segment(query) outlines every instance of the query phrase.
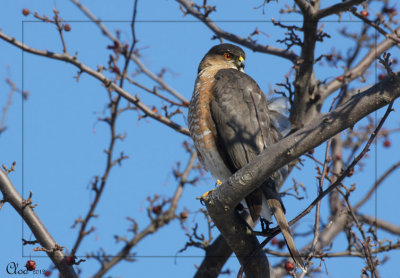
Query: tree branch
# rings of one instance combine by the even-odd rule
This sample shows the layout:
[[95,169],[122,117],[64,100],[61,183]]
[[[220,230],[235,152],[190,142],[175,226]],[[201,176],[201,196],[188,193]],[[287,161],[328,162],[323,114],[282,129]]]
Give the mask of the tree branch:
[[[188,103],[188,100],[178,92],[167,84],[164,80],[153,73],[145,66],[135,54],[131,54],[131,59],[135,62],[142,72],[146,74],[149,77],[160,85],[162,89],[164,89],[183,103],[185,104]],[[97,18],[84,6],[77,0],[71,0],[82,12],[100,28],[103,34],[109,38],[114,42],[118,42],[121,46],[122,42],[110,32],[102,22]]]
[[80,69],[80,71],[85,72],[102,82],[105,86],[113,90],[120,95],[129,102],[133,104],[150,117],[160,122],[185,135],[189,135],[188,129],[176,123],[170,119],[162,116],[151,109],[143,103],[141,102],[139,98],[132,95],[106,77],[100,72],[93,69],[87,66],[75,57],[67,53],[59,54],[61,53],[56,53],[45,50],[41,50],[33,48],[23,44],[19,41],[14,38],[10,37],[1,31],[0,32],[0,38],[13,45],[27,52],[40,56],[46,57],[52,59],[63,61],[73,65]]
[[375,217],[370,217],[372,216],[357,213],[356,215],[359,221],[361,221],[367,223],[372,226],[375,226],[386,231],[395,235],[400,235],[400,226],[394,225],[394,224]]
[[356,211],[368,200],[369,200],[372,195],[384,180],[393,172],[399,167],[400,167],[400,162],[398,162],[393,165],[378,179],[370,189],[363,199],[358,202],[354,207],[355,212]]
[[320,10],[316,13],[315,18],[317,20],[328,16],[333,14],[337,14],[344,11],[347,11],[352,7],[366,1],[367,0],[351,0],[343,2],[342,2]]
[[[314,91],[316,81],[313,69],[314,65],[315,47],[317,39],[317,33],[318,21],[314,20],[311,6],[302,8],[310,11],[303,13],[303,26],[302,28],[304,35],[301,51],[301,61],[298,66],[296,72],[296,77],[294,83],[295,91],[293,104],[290,113],[290,121],[292,125],[292,130],[295,131],[301,128],[305,122],[306,104],[309,99],[310,94]],[[301,2],[300,3],[307,2],[304,0],[299,0],[295,3]]]
[[71,277],[73,278],[78,277],[72,266],[67,265],[65,259],[67,256],[62,252],[60,247],[52,237],[32,208],[24,203],[25,201],[12,184],[5,172],[0,169],[0,190],[4,197],[4,201],[9,202],[22,218],[29,227],[36,239],[43,248],[47,250],[46,253],[60,272],[63,277]]
[[231,249],[222,235],[219,235],[215,241],[209,246],[205,249],[206,253],[201,265],[196,272],[194,278],[217,278],[221,272],[222,268],[231,255],[233,250]]
[[[392,47],[397,44],[391,39],[387,38],[380,43],[367,54],[358,64],[348,71],[344,79],[345,82],[349,82],[361,76],[372,63],[383,53]],[[319,105],[323,103],[327,97],[342,86],[343,86],[343,82],[335,79],[325,85],[319,88],[318,93],[321,97],[319,101]],[[393,34],[400,31],[400,27],[398,27]]]
[[182,195],[185,184],[189,182],[188,177],[195,164],[197,157],[197,153],[193,150],[191,150],[189,160],[187,164],[183,173],[181,174],[177,188],[171,200],[169,209],[161,214],[155,218],[151,218],[151,223],[141,231],[139,232],[134,229],[134,235],[131,239],[126,241],[126,243],[118,253],[110,260],[106,261],[102,264],[101,269],[92,277],[103,277],[105,273],[109,271],[112,267],[128,257],[132,248],[134,247],[142,240],[146,237],[156,232],[160,228],[167,224],[172,220],[176,218],[175,212],[177,208],[178,202]]
[[294,63],[298,60],[298,56],[293,52],[286,50],[274,47],[267,45],[262,45],[257,43],[253,40],[239,36],[235,34],[227,32],[218,27],[209,17],[203,14],[197,10],[193,7],[193,3],[186,0],[175,0],[185,8],[186,12],[192,15],[201,21],[219,37],[224,38],[232,42],[239,44],[248,48],[256,52],[266,53],[284,58],[289,60]]

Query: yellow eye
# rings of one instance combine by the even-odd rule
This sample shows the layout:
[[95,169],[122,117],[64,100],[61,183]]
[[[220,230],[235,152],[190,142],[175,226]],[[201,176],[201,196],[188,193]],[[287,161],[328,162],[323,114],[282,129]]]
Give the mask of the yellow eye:
[[226,60],[231,60],[232,59],[232,55],[230,53],[226,53],[225,52],[224,57]]

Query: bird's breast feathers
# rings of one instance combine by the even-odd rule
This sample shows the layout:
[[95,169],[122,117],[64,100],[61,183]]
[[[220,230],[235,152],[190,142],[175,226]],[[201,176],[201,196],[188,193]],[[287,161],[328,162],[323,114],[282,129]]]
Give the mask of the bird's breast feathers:
[[203,164],[214,177],[223,180],[227,179],[232,173],[226,166],[218,151],[216,140],[217,132],[210,111],[210,103],[214,98],[212,92],[215,80],[214,77],[219,68],[210,68],[200,72],[195,83],[195,87],[189,108],[188,121],[190,133],[198,153]]

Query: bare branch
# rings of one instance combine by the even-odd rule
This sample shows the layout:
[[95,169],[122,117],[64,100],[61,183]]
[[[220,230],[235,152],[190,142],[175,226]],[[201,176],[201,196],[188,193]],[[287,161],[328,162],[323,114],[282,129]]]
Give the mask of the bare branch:
[[157,113],[141,102],[139,98],[132,95],[106,77],[98,71],[96,71],[82,63],[77,57],[72,56],[67,53],[59,54],[61,53],[55,53],[45,50],[41,50],[33,48],[23,44],[14,38],[8,36],[1,31],[0,32],[0,38],[22,49],[27,52],[40,56],[46,57],[52,59],[63,61],[71,64],[75,66],[81,70],[79,71],[85,72],[102,82],[105,86],[115,91],[116,92],[128,101],[132,103],[147,115],[152,118],[160,122],[185,135],[189,135],[188,129],[179,125],[168,118],[164,117]]
[[388,169],[374,184],[370,189],[363,199],[358,202],[354,207],[354,211],[355,209],[356,211],[367,201],[368,201],[373,194],[376,190],[387,177],[399,167],[400,167],[400,162],[397,162]]
[[352,7],[366,1],[367,0],[348,0],[328,7],[320,10],[316,13],[315,18],[317,20],[321,19],[330,15],[335,14],[341,13],[341,12],[350,10]]
[[253,40],[239,36],[235,34],[227,32],[218,27],[211,19],[200,12],[193,7],[193,3],[186,0],[175,0],[179,3],[184,7],[186,13],[190,14],[202,21],[209,28],[215,33],[217,37],[223,38],[246,47],[256,52],[266,53],[287,59],[294,63],[298,60],[298,56],[293,52],[289,51],[266,45],[261,45],[257,43]]
[[22,218],[29,227],[37,240],[44,249],[48,250],[47,254],[53,262],[60,272],[63,277],[77,277],[77,276],[72,266],[67,265],[65,260],[66,256],[57,246],[59,246],[52,237],[31,207],[24,205],[24,200],[20,194],[17,191],[11,182],[6,174],[0,169],[0,191],[2,192],[5,201],[9,202]]
[[[347,83],[361,76],[365,71],[375,60],[377,58],[383,53],[392,47],[396,44],[393,40],[387,38],[375,47],[377,48],[370,49],[372,50],[355,66],[350,70],[349,70],[344,78]],[[343,81],[340,81],[335,79],[330,82],[324,86],[321,86],[318,93],[321,97],[319,103],[323,103],[324,100],[331,94],[338,89],[343,85]],[[395,32],[400,32],[400,27],[395,30]]]
[[313,8],[309,2],[305,0],[295,0],[295,3],[298,5],[304,16],[311,17],[315,12]]
[[394,32],[394,34],[390,34],[388,33],[377,24],[374,22],[373,22],[364,16],[357,12],[358,11],[354,8],[351,9],[351,10],[353,14],[354,15],[358,18],[360,19],[367,24],[371,26],[387,38],[391,39],[392,40],[397,44],[400,44],[400,38],[397,32]]
[[[301,51],[300,60],[301,60],[296,67],[296,77],[294,83],[295,91],[293,104],[290,113],[290,123],[291,121],[293,131],[300,129],[305,122],[306,104],[309,98],[309,95],[315,90],[315,76],[314,71],[315,49],[317,38],[318,38],[317,33],[318,21],[313,20],[312,15],[313,11],[303,12],[303,24],[302,28],[304,35]],[[300,0],[295,3],[301,2],[299,3],[307,2],[304,0]],[[310,10],[311,6],[302,8]]]
[[175,218],[175,212],[177,207],[178,201],[182,195],[183,189],[185,184],[189,182],[187,179],[189,174],[193,168],[197,157],[196,151],[192,150],[190,154],[190,158],[183,173],[180,175],[178,186],[171,200],[169,209],[164,212],[159,214],[156,218],[152,218],[150,224],[140,232],[135,232],[133,238],[125,241],[126,243],[124,247],[110,260],[102,263],[101,269],[92,277],[103,277],[106,272],[110,270],[113,266],[117,264],[121,261],[127,259],[129,255],[131,249],[137,245],[142,239],[152,234]]
[[386,231],[395,235],[400,235],[400,226],[398,226],[392,223],[390,223],[381,219],[358,213],[356,215],[359,221],[361,221],[367,223],[372,226],[375,226]]
[[[133,61],[137,64],[141,71],[152,79],[159,84],[160,84],[161,88],[165,90],[174,96],[184,104],[189,102],[188,100],[178,92],[167,84],[164,80],[153,73],[142,63],[137,55],[133,54],[132,53],[131,57]],[[104,35],[111,39],[113,42],[117,42],[122,45],[121,41],[111,33],[101,21],[97,18],[85,7],[77,0],[71,0],[80,10],[100,28]]]

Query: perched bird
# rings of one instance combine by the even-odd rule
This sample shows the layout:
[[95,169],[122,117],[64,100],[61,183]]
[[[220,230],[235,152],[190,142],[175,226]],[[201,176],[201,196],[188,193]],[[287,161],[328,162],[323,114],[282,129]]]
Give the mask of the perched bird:
[[[189,107],[188,121],[190,133],[200,160],[214,177],[223,181],[247,164],[266,148],[279,140],[281,135],[271,120],[271,113],[268,108],[268,103],[265,96],[255,81],[244,72],[245,53],[241,48],[231,44],[220,44],[211,48],[201,61],[199,66],[193,94]],[[304,270],[304,263],[294,243],[285,215],[285,210],[276,187],[288,172],[285,167],[277,171],[257,189],[247,196],[243,202],[244,206],[249,211],[253,224],[261,217],[271,223],[273,213],[282,231],[290,253],[297,265]]]

